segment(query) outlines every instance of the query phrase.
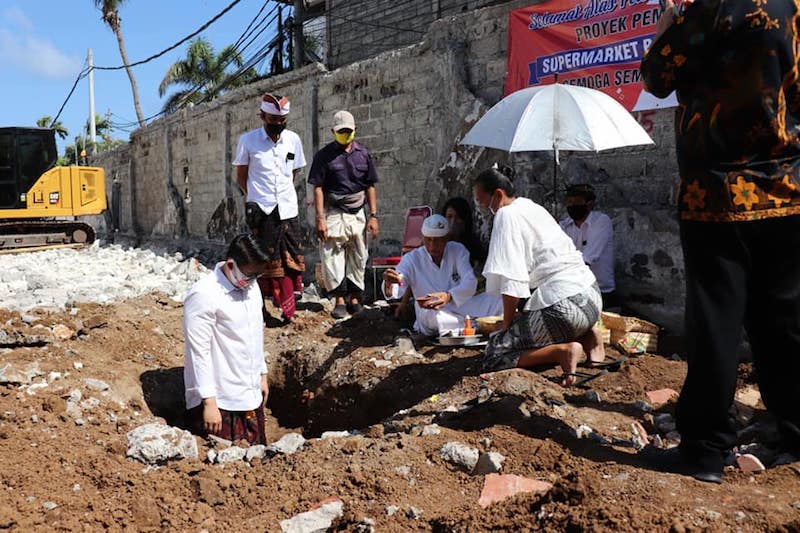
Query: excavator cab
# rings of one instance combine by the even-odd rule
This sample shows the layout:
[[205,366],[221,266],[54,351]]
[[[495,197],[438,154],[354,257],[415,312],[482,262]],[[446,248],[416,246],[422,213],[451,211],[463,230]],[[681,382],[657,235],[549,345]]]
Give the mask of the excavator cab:
[[94,240],[95,232],[90,225],[73,219],[78,216],[101,214],[106,208],[105,181],[103,168],[73,166],[65,167],[56,166],[57,154],[54,131],[50,129],[34,128],[6,127],[0,129],[0,250],[8,248],[44,247],[60,244],[88,244]]

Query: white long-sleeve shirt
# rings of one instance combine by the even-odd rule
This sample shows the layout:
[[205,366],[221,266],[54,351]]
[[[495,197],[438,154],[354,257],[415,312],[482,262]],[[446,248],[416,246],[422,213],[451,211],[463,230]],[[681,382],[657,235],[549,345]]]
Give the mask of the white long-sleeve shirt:
[[262,401],[261,386],[261,375],[268,373],[263,348],[262,296],[258,284],[254,282],[244,289],[238,289],[231,284],[222,270],[223,263],[219,263],[212,272],[195,283],[188,293],[184,302],[185,367],[184,374],[186,408],[190,409],[200,404],[204,398],[215,397],[218,408],[230,411],[246,411],[256,409]]
[[526,198],[516,198],[511,204],[498,210],[494,220],[488,256],[483,273],[487,281],[486,286],[487,293],[530,299],[525,309],[534,310],[546,308],[565,298],[579,293],[595,283],[595,277],[572,242],[549,213],[541,206]]
[[615,291],[613,228],[612,220],[605,214],[597,211],[591,211],[580,227],[569,217],[562,219],[560,223],[562,228],[572,240],[578,251],[582,253],[583,259],[595,275],[601,292],[606,293]]

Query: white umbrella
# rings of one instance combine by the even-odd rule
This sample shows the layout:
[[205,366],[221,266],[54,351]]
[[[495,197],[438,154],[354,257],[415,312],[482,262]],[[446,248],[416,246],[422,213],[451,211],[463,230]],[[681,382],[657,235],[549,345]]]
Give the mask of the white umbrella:
[[553,208],[555,212],[558,156],[559,151],[598,151],[627,146],[653,144],[652,140],[628,111],[611,97],[602,92],[577,86],[556,83],[549,85],[522,89],[506,97],[490,109],[469,131],[460,143],[499,149],[510,152],[533,151],[554,151],[554,195]]

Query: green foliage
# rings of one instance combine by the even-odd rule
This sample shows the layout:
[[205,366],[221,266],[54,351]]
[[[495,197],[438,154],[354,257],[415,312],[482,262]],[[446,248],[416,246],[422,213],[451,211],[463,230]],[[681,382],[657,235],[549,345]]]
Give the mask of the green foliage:
[[243,57],[231,46],[227,46],[217,55],[209,42],[201,37],[191,42],[187,51],[186,59],[179,60],[169,67],[159,86],[159,96],[164,96],[171,86],[184,87],[169,96],[163,107],[164,112],[171,113],[189,103],[195,104],[216,98],[228,90],[242,86],[255,80],[257,73],[252,68],[234,77],[234,71],[243,65]]

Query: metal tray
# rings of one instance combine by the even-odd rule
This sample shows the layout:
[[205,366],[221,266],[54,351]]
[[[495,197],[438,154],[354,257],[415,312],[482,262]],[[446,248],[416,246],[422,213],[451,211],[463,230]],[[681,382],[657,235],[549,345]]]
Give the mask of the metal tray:
[[438,337],[437,342],[439,345],[446,346],[471,346],[480,344],[483,340],[483,335],[459,336],[453,336],[449,335],[447,336],[442,336]]

